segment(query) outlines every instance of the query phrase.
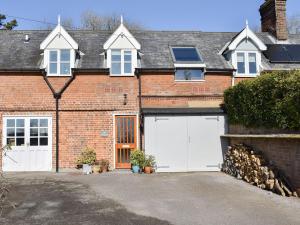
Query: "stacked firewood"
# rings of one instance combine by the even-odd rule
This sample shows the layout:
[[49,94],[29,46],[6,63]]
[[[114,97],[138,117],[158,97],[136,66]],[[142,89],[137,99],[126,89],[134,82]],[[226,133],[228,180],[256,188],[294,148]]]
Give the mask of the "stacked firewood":
[[233,146],[229,146],[227,153],[225,155],[222,171],[239,179],[242,179],[249,183],[258,187],[264,189],[274,192],[283,196],[293,196],[297,197],[297,194],[288,180],[275,166],[269,164],[260,152],[255,151],[250,147],[243,144],[238,144]]

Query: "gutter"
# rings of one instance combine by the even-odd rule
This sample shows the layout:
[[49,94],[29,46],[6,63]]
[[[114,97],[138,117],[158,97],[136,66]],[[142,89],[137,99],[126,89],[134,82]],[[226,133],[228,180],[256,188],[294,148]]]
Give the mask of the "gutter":
[[140,128],[139,133],[139,149],[142,149],[142,140],[143,124],[143,120],[144,116],[143,118],[142,103],[142,98],[141,81],[141,73],[140,69],[136,69],[135,72],[136,77],[137,75],[138,83],[138,90],[139,106],[139,130]]
[[72,74],[70,78],[58,92],[56,92],[51,84],[48,79],[46,71],[44,70],[45,69],[41,70],[44,79],[46,83],[50,89],[52,93],[55,100],[55,104],[56,108],[55,107],[56,121],[56,171],[58,174],[59,170],[59,99],[61,99],[62,95],[67,88],[75,78],[74,72],[72,69]]

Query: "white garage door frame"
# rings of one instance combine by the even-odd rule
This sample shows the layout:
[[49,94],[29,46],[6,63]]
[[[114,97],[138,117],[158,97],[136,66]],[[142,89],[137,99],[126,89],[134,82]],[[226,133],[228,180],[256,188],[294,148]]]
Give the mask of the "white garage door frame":
[[[33,115],[17,116],[9,115],[5,115],[2,117],[3,127],[3,131],[2,146],[5,146],[9,140],[7,139],[13,139],[15,143],[11,146],[11,150],[9,150],[2,152],[2,171],[9,171],[19,172],[28,171],[52,171],[52,116],[48,116],[40,115],[37,116]],[[8,125],[8,120],[12,122],[12,124]],[[14,134],[8,134],[8,132],[14,132]],[[19,139],[21,143],[17,144],[18,140]],[[20,123],[17,126],[17,120]],[[37,122],[37,125],[33,124]]]
[[226,132],[227,128],[226,118],[224,114],[210,115],[145,115],[145,148],[146,154],[151,154],[157,157],[157,172],[178,172],[201,171],[220,171],[221,164],[223,163],[223,148],[221,138],[220,136]]

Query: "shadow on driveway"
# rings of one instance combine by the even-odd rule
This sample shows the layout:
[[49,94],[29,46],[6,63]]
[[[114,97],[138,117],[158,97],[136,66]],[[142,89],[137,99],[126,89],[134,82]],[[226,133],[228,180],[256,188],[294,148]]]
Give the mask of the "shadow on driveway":
[[150,225],[166,225],[171,223],[150,217],[142,216],[129,212],[121,205],[114,201],[98,195],[98,196],[84,185],[76,183],[70,182],[53,180],[49,179],[10,179],[10,191],[9,198],[11,202],[16,204],[16,209],[8,208],[5,209],[0,220],[0,224],[26,224],[30,225],[41,224],[49,225],[55,224],[59,225],[80,224],[88,225],[92,224],[109,225],[145,224]]

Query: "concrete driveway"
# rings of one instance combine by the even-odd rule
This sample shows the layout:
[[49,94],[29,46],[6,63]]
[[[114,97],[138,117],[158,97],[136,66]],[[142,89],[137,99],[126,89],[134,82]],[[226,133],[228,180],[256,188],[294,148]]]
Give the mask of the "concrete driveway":
[[[63,174],[25,174],[9,175],[12,181],[21,183],[25,181],[32,185],[28,180],[38,181],[42,176],[46,186],[51,182],[55,185],[48,190],[50,200],[56,196],[52,192],[58,194],[67,190],[68,195],[60,197],[66,202],[64,211],[68,211],[68,203],[74,208],[76,201],[84,196],[85,202],[82,217],[86,218],[87,224],[174,224],[191,225],[200,224],[221,225],[232,224],[247,225],[262,224],[295,225],[300,224],[300,199],[294,198],[285,198],[260,189],[221,173],[191,173],[140,175],[112,173],[88,176],[62,173]],[[90,221],[87,218],[100,218],[106,215],[106,220]],[[58,210],[51,216],[55,218],[61,216],[62,211]],[[35,189],[32,199],[38,196],[39,190]],[[76,215],[80,214],[82,210],[77,210]],[[63,218],[67,221],[68,212]],[[110,213],[103,215],[103,210]],[[75,198],[73,202],[68,198]],[[70,224],[77,224],[70,221]],[[48,201],[46,197],[43,201]],[[78,205],[78,209],[83,206]],[[113,218],[118,218],[114,222]]]

